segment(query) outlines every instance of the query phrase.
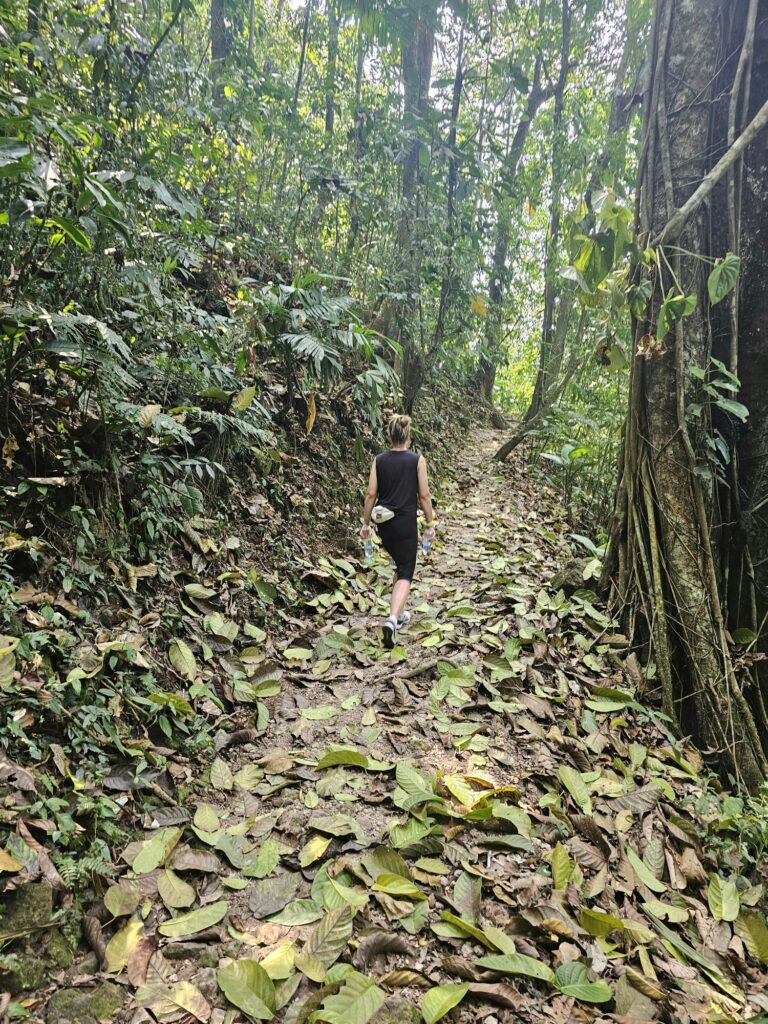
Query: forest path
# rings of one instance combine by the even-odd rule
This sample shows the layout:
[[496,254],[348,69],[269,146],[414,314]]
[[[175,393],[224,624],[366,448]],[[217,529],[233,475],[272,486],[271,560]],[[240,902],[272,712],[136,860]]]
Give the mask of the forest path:
[[[383,652],[373,626],[380,623],[392,571],[381,557],[368,572],[342,558],[310,569],[304,582],[315,595],[309,616],[294,617],[282,650],[283,678],[257,675],[271,716],[261,732],[220,733],[219,756],[199,775],[190,764],[182,808],[166,808],[122,857],[133,869],[106,893],[109,913],[127,917],[106,948],[107,968],[129,982],[124,1021],[183,1019],[222,1024],[232,1003],[256,1019],[337,1024],[471,1022],[593,1020],[604,1013],[652,1020],[670,1006],[681,1020],[705,1020],[714,1003],[740,1018],[764,1008],[765,975],[744,963],[744,944],[696,891],[708,879],[691,812],[701,793],[696,755],[671,744],[658,718],[634,701],[640,673],[608,620],[585,590],[565,598],[556,576],[572,556],[563,515],[552,493],[532,481],[520,464],[500,467],[489,460],[500,439],[496,432],[477,430],[457,457],[455,478],[440,487],[439,543],[417,569],[413,621],[394,652]],[[138,899],[149,899],[143,921],[132,912]],[[365,614],[373,585],[379,606]]]

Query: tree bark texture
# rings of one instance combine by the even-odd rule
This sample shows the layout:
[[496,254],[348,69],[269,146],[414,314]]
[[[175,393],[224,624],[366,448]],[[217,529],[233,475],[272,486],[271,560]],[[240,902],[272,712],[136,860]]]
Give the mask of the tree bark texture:
[[[744,18],[734,17],[730,0],[656,0],[638,188],[638,237],[641,247],[665,237],[669,223],[679,222],[674,245],[659,245],[651,273],[653,296],[634,333],[638,349],[632,364],[629,408],[613,532],[603,582],[612,586],[633,639],[649,644],[657,669],[664,710],[719,760],[721,767],[754,791],[768,769],[765,752],[768,730],[759,685],[734,666],[727,633],[729,557],[722,510],[732,503],[733,485],[718,488],[708,442],[718,425],[731,442],[734,465],[742,467],[743,504],[768,484],[758,463],[768,437],[766,376],[755,375],[755,389],[743,389],[751,412],[747,434],[758,443],[750,450],[729,418],[707,399],[697,372],[710,373],[710,359],[729,338],[717,338],[718,312],[710,308],[707,287],[712,260],[725,254],[728,235],[728,189],[713,191],[709,204],[696,204],[682,223],[676,213],[689,202],[728,146],[727,112],[744,38]],[[765,244],[755,241],[767,227],[765,137],[746,149],[742,247],[745,265],[741,283],[742,333],[739,342],[756,368],[768,375],[768,359],[755,342],[768,324],[761,304],[754,300],[766,272]],[[661,304],[670,291],[698,298],[694,313],[673,323],[664,337],[656,336]],[[768,85],[763,56],[749,65],[750,103],[756,110],[765,101]],[[760,0],[763,23],[768,15],[768,0]],[[718,107],[725,103],[726,117],[719,116]]]
[[416,324],[417,301],[421,237],[417,226],[422,219],[419,209],[421,170],[421,157],[429,109],[429,94],[435,37],[433,4],[415,3],[408,8],[408,26],[401,45],[401,57],[404,104],[403,125],[405,148],[402,177],[402,209],[396,241],[397,254],[402,271],[402,290],[407,296],[405,300],[390,299],[385,302],[377,326],[383,333],[400,341],[402,348],[401,375],[405,408],[408,413],[412,412],[426,372],[425,349]]

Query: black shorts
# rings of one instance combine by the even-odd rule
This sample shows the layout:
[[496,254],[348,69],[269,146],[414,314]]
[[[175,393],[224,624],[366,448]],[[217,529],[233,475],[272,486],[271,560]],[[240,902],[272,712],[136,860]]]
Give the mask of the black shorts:
[[381,541],[385,549],[395,562],[397,579],[412,581],[415,573],[418,542],[418,533],[416,515],[397,515],[392,519],[378,526],[378,530]]

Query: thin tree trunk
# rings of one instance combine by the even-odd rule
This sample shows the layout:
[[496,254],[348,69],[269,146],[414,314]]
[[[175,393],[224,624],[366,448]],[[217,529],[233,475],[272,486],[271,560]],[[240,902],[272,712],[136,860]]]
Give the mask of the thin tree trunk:
[[[296,120],[299,98],[304,74],[313,0],[307,0],[304,13],[302,32],[302,37],[296,81],[294,88],[292,104],[287,116],[288,121]],[[279,192],[284,187],[291,155],[288,147],[291,143],[288,143],[280,179]]]
[[563,155],[564,139],[562,129],[565,92],[570,64],[571,22],[571,12],[569,0],[563,0],[560,66],[558,78],[555,86],[552,149],[552,170],[550,211],[544,273],[545,287],[539,367],[532,400],[523,420],[528,421],[538,412],[549,385],[557,291],[556,275],[561,224],[563,172]]
[[[497,213],[496,232],[489,285],[489,307],[486,321],[485,340],[485,350],[480,362],[482,394],[487,403],[491,404],[502,340],[503,326],[503,306],[508,280],[507,260],[511,235],[511,208],[505,196],[501,201]],[[505,162],[505,172],[512,181],[517,175],[527,139],[537,112],[551,93],[541,87],[542,60],[540,55],[536,60],[533,77],[524,112],[507,151]]]
[[[362,95],[362,86],[364,65],[366,52],[366,42],[361,20],[358,26],[356,71],[353,116],[353,154],[354,166],[359,174],[365,150],[365,142],[363,122]],[[346,247],[348,260],[352,256],[360,228],[360,217],[358,203],[354,191],[350,198],[350,223]]]
[[455,205],[455,197],[458,175],[458,169],[455,151],[457,140],[457,130],[463,84],[463,61],[465,25],[462,20],[459,38],[452,98],[451,118],[448,139],[448,168],[446,214],[448,249],[446,254],[432,348],[436,352],[441,347],[445,334],[445,327],[454,273],[454,264],[456,240]]
[[339,20],[336,8],[336,0],[327,0],[328,28],[329,33],[325,85],[325,133],[329,140],[333,137],[335,118],[336,82],[336,71],[339,36]]

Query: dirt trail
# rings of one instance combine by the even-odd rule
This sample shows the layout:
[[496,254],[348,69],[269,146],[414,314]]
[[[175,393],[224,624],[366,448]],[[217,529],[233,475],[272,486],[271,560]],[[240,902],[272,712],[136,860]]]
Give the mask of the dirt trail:
[[262,668],[255,674],[271,716],[261,735],[221,733],[218,759],[179,793],[179,807],[160,810],[143,840],[122,855],[132,869],[106,895],[105,933],[109,971],[128,984],[120,989],[125,1021],[195,1019],[222,1024],[235,1004],[255,1019],[400,1024],[437,1021],[590,1020],[606,1015],[705,1021],[715,1005],[737,1018],[768,1009],[749,922],[759,898],[743,864],[735,913],[716,913],[705,886],[716,863],[699,842],[704,817],[697,754],[671,744],[660,718],[636,703],[639,671],[603,612],[585,590],[566,598],[557,578],[573,555],[555,498],[514,468],[490,463],[499,434],[478,430],[458,457],[456,479],[440,487],[439,544],[419,566],[413,599],[414,621],[392,653],[382,651],[372,623],[379,622],[392,572],[382,557],[368,573],[343,558],[310,568],[304,583],[315,606],[290,621],[290,638],[278,644],[285,673],[278,683]]

